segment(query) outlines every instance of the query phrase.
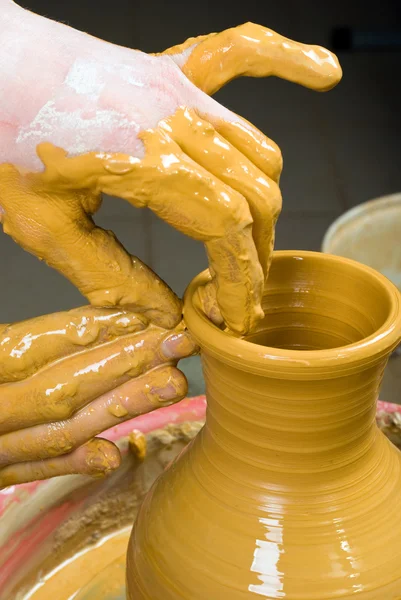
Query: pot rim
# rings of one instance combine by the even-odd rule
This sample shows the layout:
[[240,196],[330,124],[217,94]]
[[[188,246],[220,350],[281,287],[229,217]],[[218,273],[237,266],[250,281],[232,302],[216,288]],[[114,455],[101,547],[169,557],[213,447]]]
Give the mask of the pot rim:
[[286,377],[298,379],[308,379],[312,373],[323,378],[331,377],[359,370],[384,358],[397,346],[401,339],[401,294],[392,282],[374,269],[350,259],[320,252],[287,250],[274,252],[273,259],[304,260],[312,259],[321,263],[342,264],[364,273],[381,286],[389,301],[389,313],[383,325],[372,334],[357,342],[344,346],[322,350],[302,350],[280,349],[256,344],[242,339],[231,332],[225,332],[209,320],[202,310],[198,289],[211,280],[209,270],[205,270],[192,280],[184,294],[184,320],[189,330],[202,350],[227,364],[246,371],[273,377]]

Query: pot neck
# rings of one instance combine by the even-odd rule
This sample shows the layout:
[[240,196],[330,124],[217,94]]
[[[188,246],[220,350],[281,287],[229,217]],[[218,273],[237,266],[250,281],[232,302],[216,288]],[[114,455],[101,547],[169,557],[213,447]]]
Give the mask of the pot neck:
[[305,380],[281,379],[257,375],[238,369],[204,353],[202,358],[207,392],[208,406],[206,423],[203,435],[203,446],[206,453],[218,453],[221,460],[227,459],[224,468],[238,469],[240,463],[252,469],[306,473],[320,472],[324,474],[342,468],[363,458],[375,442],[377,431],[375,420],[377,396],[387,358],[347,376],[336,376],[335,371],[324,378]]

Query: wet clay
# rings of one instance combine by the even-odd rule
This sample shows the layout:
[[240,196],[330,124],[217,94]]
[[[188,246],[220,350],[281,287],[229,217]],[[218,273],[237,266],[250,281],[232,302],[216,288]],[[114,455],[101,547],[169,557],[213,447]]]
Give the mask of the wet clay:
[[[120,305],[152,317],[154,310],[149,311],[147,290],[153,286],[154,274],[139,261],[126,253],[122,246],[114,244],[114,255],[110,255],[107,239],[112,234],[96,227],[85,215],[95,212],[102,192],[126,199],[137,207],[149,207],[157,215],[183,233],[205,242],[211,267],[216,279],[218,301],[234,330],[251,329],[262,316],[260,300],[274,242],[274,228],[281,209],[281,196],[277,183],[281,167],[281,156],[277,148],[271,145],[263,149],[263,139],[258,139],[249,132],[256,150],[272,168],[277,182],[266,175],[228,140],[244,137],[244,125],[225,123],[221,125],[224,135],[192,110],[182,108],[173,116],[162,121],[157,129],[139,134],[145,146],[145,157],[141,159],[122,154],[91,153],[77,157],[68,157],[67,152],[48,143],[38,145],[38,153],[45,166],[44,173],[21,173],[14,167],[7,165],[0,166],[0,174],[10,195],[10,200],[1,199],[5,212],[2,219],[4,231],[27,250],[41,257],[71,280],[93,305],[110,306]],[[99,264],[108,266],[108,286],[101,280],[95,290],[88,288],[87,271],[96,272],[102,277]],[[37,223],[21,222],[18,205],[30,203],[30,211],[37,216]],[[160,285],[160,309],[168,305],[168,289]],[[60,234],[53,241],[46,232],[57,230]],[[67,218],[72,221],[73,227],[63,231]],[[97,252],[93,253],[89,245],[96,245]],[[43,197],[51,200],[43,203]]]
[[90,307],[84,307],[66,312],[62,312],[35,318],[10,325],[3,325],[0,330],[0,383],[21,381],[60,358],[69,356],[82,350],[92,348],[98,344],[106,343],[125,335],[137,333],[146,329],[147,321],[138,315],[119,309],[94,309]]
[[138,430],[134,430],[131,434],[129,440],[130,450],[138,460],[142,461],[146,458],[147,446],[146,436],[142,432]]
[[335,55],[326,49],[319,46],[300,43],[287,38],[270,29],[249,22],[240,26],[220,32],[186,40],[183,44],[168,49],[164,54],[185,56],[182,71],[198,87],[208,94],[213,94],[230,81],[241,76],[260,77],[277,76],[315,90],[326,91],[336,86],[342,75],[341,68]]
[[203,313],[197,291],[209,278],[207,271],[196,278],[185,295],[184,320],[201,349],[208,401],[206,423],[200,434],[153,487],[141,507],[130,542],[127,568],[128,598],[134,600],[205,600],[242,600],[254,598],[301,600],[327,600],[331,599],[396,600],[401,597],[401,524],[399,513],[401,482],[401,455],[379,430],[375,421],[377,395],[388,357],[401,338],[400,296],[397,288],[381,275],[364,266],[341,258],[305,252],[276,252],[274,256],[262,303],[266,317],[247,339],[239,339],[211,324]]
[[[102,476],[118,466],[120,458],[117,449],[108,441],[96,439],[82,446],[95,435],[126,420],[170,404],[185,396],[187,388],[185,379],[175,368],[178,358],[196,351],[196,347],[184,330],[183,323],[171,331],[149,324],[145,318],[120,309],[103,309],[88,306],[3,327],[0,333],[0,381],[2,404],[2,413],[0,425],[0,488],[21,482],[45,478],[56,474],[83,473]],[[63,464],[58,456],[76,450]]]

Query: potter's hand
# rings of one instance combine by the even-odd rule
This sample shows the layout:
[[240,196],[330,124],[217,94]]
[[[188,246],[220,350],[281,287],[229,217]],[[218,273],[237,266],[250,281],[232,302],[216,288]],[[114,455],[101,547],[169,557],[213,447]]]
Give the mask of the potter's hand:
[[[4,229],[21,245],[66,275],[94,305],[121,305],[143,313],[158,325],[173,326],[181,319],[181,304],[174,295],[142,262],[129,256],[110,233],[94,226],[91,216],[99,207],[101,191],[124,198],[137,207],[147,206],[175,228],[206,244],[213,281],[204,294],[204,307],[214,322],[224,320],[235,332],[246,333],[263,314],[260,303],[263,285],[269,266],[274,238],[274,226],[282,205],[278,183],[282,165],[279,148],[254,127],[207,96],[235,77],[276,75],[320,91],[330,89],[341,79],[341,70],[334,55],[319,47],[295,43],[258,25],[248,24],[221,33],[190,40],[155,57],[109,44],[22,10],[9,0],[0,0],[4,4],[0,19],[0,78],[2,89],[0,111],[0,163],[14,163],[0,167],[0,201]],[[45,165],[44,174],[27,175],[24,170],[40,170]]]
[[123,310],[84,307],[67,312],[54,314],[7,326],[0,326],[0,488],[19,483],[72,473],[103,475],[118,467],[120,462],[119,449],[108,441],[93,436],[123,421],[173,403],[183,398],[187,390],[185,377],[175,367],[178,359],[190,354],[196,349],[181,326],[169,331],[147,324],[145,319]]

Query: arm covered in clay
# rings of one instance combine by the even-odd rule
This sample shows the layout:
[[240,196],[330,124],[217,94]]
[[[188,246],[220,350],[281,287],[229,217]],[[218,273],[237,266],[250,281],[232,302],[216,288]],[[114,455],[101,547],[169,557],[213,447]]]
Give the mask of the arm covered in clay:
[[261,297],[273,249],[275,224],[281,209],[279,183],[282,161],[278,146],[250,124],[209,97],[224,84],[241,75],[260,77],[276,75],[317,90],[328,90],[341,79],[341,70],[335,57],[323,48],[293,42],[263,27],[249,23],[227,31],[190,40],[157,56],[113,45],[28,12],[7,0],[0,16],[0,87],[0,204],[3,229],[21,245],[67,276],[94,305],[119,305],[144,314],[156,324],[171,328],[181,320],[181,304],[168,287],[140,260],[129,256],[113,236],[94,225],[91,217],[100,205],[102,191],[122,197],[137,207],[149,206],[157,215],[182,232],[205,243],[211,268],[211,281],[203,297],[209,316],[240,334],[248,333],[262,316]]

